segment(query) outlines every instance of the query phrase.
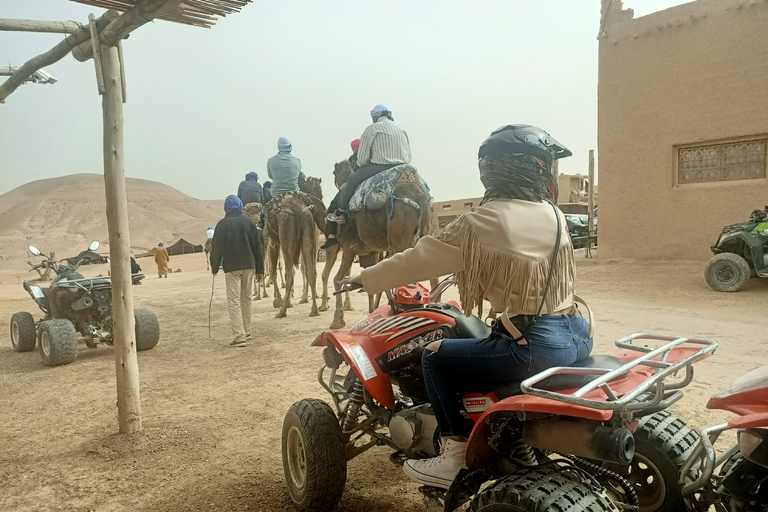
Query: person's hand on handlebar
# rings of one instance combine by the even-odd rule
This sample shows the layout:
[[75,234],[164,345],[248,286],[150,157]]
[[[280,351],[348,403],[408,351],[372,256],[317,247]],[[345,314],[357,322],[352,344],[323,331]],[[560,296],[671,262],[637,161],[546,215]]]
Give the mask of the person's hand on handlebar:
[[361,277],[359,274],[344,278],[342,281],[341,288],[339,292],[335,292],[334,295],[345,292],[357,290],[361,290],[363,287]]

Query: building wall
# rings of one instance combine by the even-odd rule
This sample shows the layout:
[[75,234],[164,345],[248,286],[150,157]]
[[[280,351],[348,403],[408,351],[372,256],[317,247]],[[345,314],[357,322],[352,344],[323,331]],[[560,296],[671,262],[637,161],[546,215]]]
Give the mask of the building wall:
[[434,206],[438,225],[440,228],[445,227],[449,223],[462,214],[467,213],[473,208],[478,206],[483,198],[468,198],[448,201],[436,202]]
[[753,179],[677,185],[678,146],[768,135],[768,0],[699,0],[636,19],[618,0],[603,0],[602,26],[599,37],[598,140],[601,195],[601,257],[606,259],[707,258],[722,226],[746,220],[752,210],[768,205],[768,179]]

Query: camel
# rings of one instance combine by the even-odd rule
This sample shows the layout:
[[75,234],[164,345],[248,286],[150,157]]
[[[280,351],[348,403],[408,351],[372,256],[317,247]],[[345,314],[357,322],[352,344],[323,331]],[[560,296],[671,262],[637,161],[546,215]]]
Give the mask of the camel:
[[[396,254],[414,246],[418,239],[434,231],[433,209],[430,196],[413,177],[412,173],[404,172],[391,195],[396,199],[387,202],[386,207],[378,210],[351,212],[348,223],[339,226],[338,240],[343,252],[341,266],[334,279],[334,286],[337,291],[341,288],[342,280],[349,275],[355,256],[370,257],[371,264],[376,262],[383,253]],[[334,175],[335,182],[339,188],[345,183],[353,171],[352,165],[347,159],[335,164]],[[341,295],[336,295],[336,309],[330,329],[339,329],[345,326]],[[334,259],[330,253],[323,272],[324,282],[324,296],[327,295],[327,278]],[[437,285],[437,278],[431,281],[432,287]],[[369,297],[369,310],[373,305],[373,301]]]
[[310,316],[318,316],[316,285],[317,236],[316,227],[324,227],[325,208],[322,203],[321,179],[308,177],[302,187],[305,192],[293,192],[274,198],[265,205],[267,218],[265,227],[270,264],[270,273],[275,277],[277,270],[277,260],[281,252],[285,263],[286,296],[283,300],[275,278],[273,307],[280,309],[275,317],[280,318],[287,316],[287,308],[291,306],[291,292],[294,282],[294,269],[301,264],[306,271],[307,295],[311,288],[312,302]]
[[212,244],[212,239],[206,239],[206,241],[204,245],[204,251],[206,262],[207,270],[210,271],[210,255]]

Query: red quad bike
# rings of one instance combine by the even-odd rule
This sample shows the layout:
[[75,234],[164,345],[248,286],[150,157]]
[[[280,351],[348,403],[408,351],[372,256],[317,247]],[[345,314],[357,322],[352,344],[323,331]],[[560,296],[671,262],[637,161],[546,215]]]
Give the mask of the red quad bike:
[[[699,442],[681,471],[681,483],[689,510],[708,511],[712,505],[717,512],[768,512],[768,365],[746,374],[735,381],[726,389],[708,401],[707,408],[731,411],[739,416],[726,423],[701,430]],[[713,444],[723,432],[734,429],[737,433],[737,442],[718,456],[715,451]],[[721,467],[717,475],[713,474],[717,467]]]
[[[461,399],[466,420],[473,425],[466,451],[466,469],[461,470],[448,491],[430,487],[419,487],[430,509],[453,511],[470,501],[469,510],[479,512],[610,511],[675,512],[687,510],[680,480],[681,469],[699,442],[698,434],[664,409],[683,397],[682,389],[693,380],[693,365],[715,351],[717,343],[709,340],[635,334],[617,341],[618,356],[593,355],[569,367],[551,368],[524,381],[469,385]],[[347,462],[374,446],[385,445],[393,449],[390,460],[401,465],[404,459],[436,456],[440,449],[440,434],[423,381],[421,358],[424,347],[432,341],[460,338],[485,338],[491,329],[477,317],[466,317],[457,303],[430,303],[430,292],[419,284],[388,292],[389,303],[364,317],[348,333],[324,332],[311,343],[324,349],[318,382],[330,394],[334,409],[318,399],[304,399],[290,406],[282,429],[282,455],[287,488],[296,507],[303,511],[331,511],[341,499],[346,480]],[[431,293],[438,297],[453,281],[450,277]],[[667,381],[681,371],[683,380]],[[648,348],[646,341],[662,346]],[[347,284],[346,291],[359,287]]]

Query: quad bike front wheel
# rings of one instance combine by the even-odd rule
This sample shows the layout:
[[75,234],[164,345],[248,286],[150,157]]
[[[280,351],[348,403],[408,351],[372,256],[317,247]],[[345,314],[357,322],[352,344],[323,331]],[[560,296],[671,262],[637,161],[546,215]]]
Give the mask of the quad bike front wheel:
[[69,320],[63,319],[52,319],[41,322],[39,330],[38,341],[41,357],[44,363],[48,366],[57,366],[67,364],[72,362],[76,359],[78,352],[77,334],[73,324]]
[[319,512],[333,509],[340,500],[345,486],[347,467],[342,432],[337,418],[332,410],[325,402],[315,399],[304,399],[290,406],[285,418],[282,431],[282,453],[284,473],[287,487],[292,500],[298,509],[305,512]]
[[136,344],[137,351],[149,350],[155,347],[159,341],[160,333],[159,322],[154,312],[148,309],[137,309],[134,311]]
[[688,458],[699,441],[698,433],[688,427],[685,422],[666,411],[661,411],[638,420],[638,427],[634,434],[635,442],[635,456],[628,466],[605,463],[602,466],[619,474],[629,481],[639,498],[639,512],[677,512],[687,510],[679,480],[680,471]]
[[543,467],[519,471],[491,486],[474,498],[470,507],[470,512],[545,512],[549,511],[568,512],[618,512],[617,508],[603,491],[597,490],[587,484],[576,472],[566,471],[557,466],[549,465]]
[[14,351],[21,352],[28,352],[34,350],[36,343],[36,329],[34,319],[30,313],[26,312],[19,312],[12,315],[10,326],[11,342]]
[[705,270],[705,277],[711,288],[717,291],[728,292],[734,292],[739,290],[751,278],[751,271],[750,266],[746,260],[739,255],[732,253],[722,253],[714,256],[708,261]]

